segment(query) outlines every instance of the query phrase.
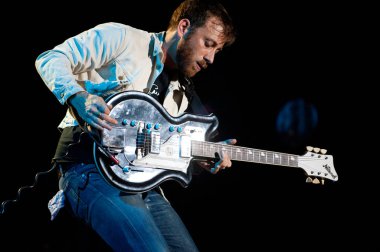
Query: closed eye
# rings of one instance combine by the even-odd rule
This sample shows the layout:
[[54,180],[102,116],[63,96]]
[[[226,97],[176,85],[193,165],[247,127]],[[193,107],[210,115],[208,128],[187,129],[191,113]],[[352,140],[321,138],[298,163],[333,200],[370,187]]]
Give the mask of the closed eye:
[[214,47],[218,44],[216,42],[212,40],[206,39],[205,42],[205,46],[209,48],[210,47]]

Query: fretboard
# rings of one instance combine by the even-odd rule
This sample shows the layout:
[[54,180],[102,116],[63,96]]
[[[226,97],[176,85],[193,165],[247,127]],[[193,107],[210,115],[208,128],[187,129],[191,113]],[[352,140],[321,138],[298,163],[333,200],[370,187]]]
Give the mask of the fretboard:
[[298,155],[289,154],[276,152],[257,149],[243,147],[210,142],[196,141],[192,140],[192,156],[197,157],[202,157],[215,158],[215,153],[220,152],[226,153],[230,158],[232,160],[259,163],[277,165],[293,167],[298,167]]

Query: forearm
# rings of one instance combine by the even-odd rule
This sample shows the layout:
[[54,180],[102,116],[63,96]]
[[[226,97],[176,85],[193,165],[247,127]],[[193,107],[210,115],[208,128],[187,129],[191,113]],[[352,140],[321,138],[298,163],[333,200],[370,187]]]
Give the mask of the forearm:
[[78,83],[73,72],[69,59],[63,53],[54,50],[50,50],[41,54],[36,61],[36,68],[42,79],[46,85],[54,94],[61,104],[65,104],[68,98],[81,91],[84,91],[84,88],[80,85]]
[[57,46],[52,50],[47,51],[41,54],[37,59],[35,64],[38,72],[46,85],[54,94],[61,104],[65,104],[68,98],[78,92],[82,91],[86,88],[77,82],[78,74],[87,73],[93,70],[98,69],[110,63],[125,47],[124,36],[125,38],[125,27],[115,24],[103,24],[69,39]]

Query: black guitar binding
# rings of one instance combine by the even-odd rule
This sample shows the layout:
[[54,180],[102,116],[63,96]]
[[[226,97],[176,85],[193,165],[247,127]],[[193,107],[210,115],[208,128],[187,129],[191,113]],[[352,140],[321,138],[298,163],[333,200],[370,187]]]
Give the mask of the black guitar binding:
[[[184,114],[179,117],[173,117],[153,98],[145,93],[134,91],[126,91],[114,95],[105,101],[113,107],[109,115],[118,121],[111,131],[105,130],[96,134],[100,137],[99,141],[95,141],[93,149],[95,163],[99,171],[107,182],[121,190],[129,192],[142,192],[147,191],[170,179],[175,180],[185,187],[191,182],[192,173],[189,167],[192,159],[191,152],[191,139],[206,140],[211,138],[216,131],[218,124],[217,118],[213,115],[203,116]],[[187,154],[184,154],[186,148]]]

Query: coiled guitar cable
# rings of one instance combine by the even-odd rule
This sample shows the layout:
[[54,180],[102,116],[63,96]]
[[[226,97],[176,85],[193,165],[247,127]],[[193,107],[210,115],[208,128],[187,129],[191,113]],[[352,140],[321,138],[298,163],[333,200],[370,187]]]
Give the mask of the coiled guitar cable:
[[18,189],[17,194],[15,199],[10,200],[6,200],[1,203],[1,205],[0,214],[4,214],[6,209],[6,206],[10,203],[17,203],[21,198],[21,193],[25,190],[29,189],[31,190],[35,188],[37,184],[38,180],[41,175],[44,175],[49,173],[56,169],[57,165],[57,164],[55,161],[49,171],[37,172],[34,178],[34,183],[31,185],[23,186]]
[[[121,166],[119,160],[105,148],[100,144],[99,140],[94,137],[87,127],[89,125],[85,124],[85,126],[80,125],[81,129],[82,127],[82,132],[80,133],[78,141],[73,143],[69,144],[67,148],[67,152],[63,156],[58,158],[64,158],[68,156],[69,152],[72,147],[73,146],[81,143],[81,139],[86,132],[90,137],[96,144],[101,152],[115,164],[119,166],[121,168],[125,170],[129,169],[128,168]],[[34,178],[34,182],[32,185],[28,186],[23,186],[18,189],[17,194],[15,199],[11,200],[6,200],[1,203],[1,205],[0,214],[4,214],[6,209],[6,206],[10,203],[17,203],[21,198],[21,193],[25,190],[30,189],[28,190],[33,190],[36,186],[38,182],[38,180],[41,175],[45,175],[50,173],[56,169],[58,165],[55,161],[56,160],[52,160],[53,164],[51,168],[47,171],[39,172],[37,172]],[[131,162],[128,159],[129,163]]]
[[[8,204],[13,203],[17,203],[21,198],[21,193],[25,190],[34,190],[37,185],[39,177],[42,175],[46,175],[50,173],[55,170],[58,166],[57,162],[54,159],[52,162],[53,164],[51,168],[47,171],[37,172],[34,178],[34,181],[32,185],[23,186],[18,189],[17,194],[15,199],[9,200],[5,200],[1,203],[0,210],[0,215],[4,214],[6,212],[6,208]],[[69,153],[70,148],[75,145],[80,144],[82,137],[85,132],[81,132],[79,136],[79,138],[77,142],[72,143],[68,145],[66,154],[62,156],[62,158],[66,157]]]

